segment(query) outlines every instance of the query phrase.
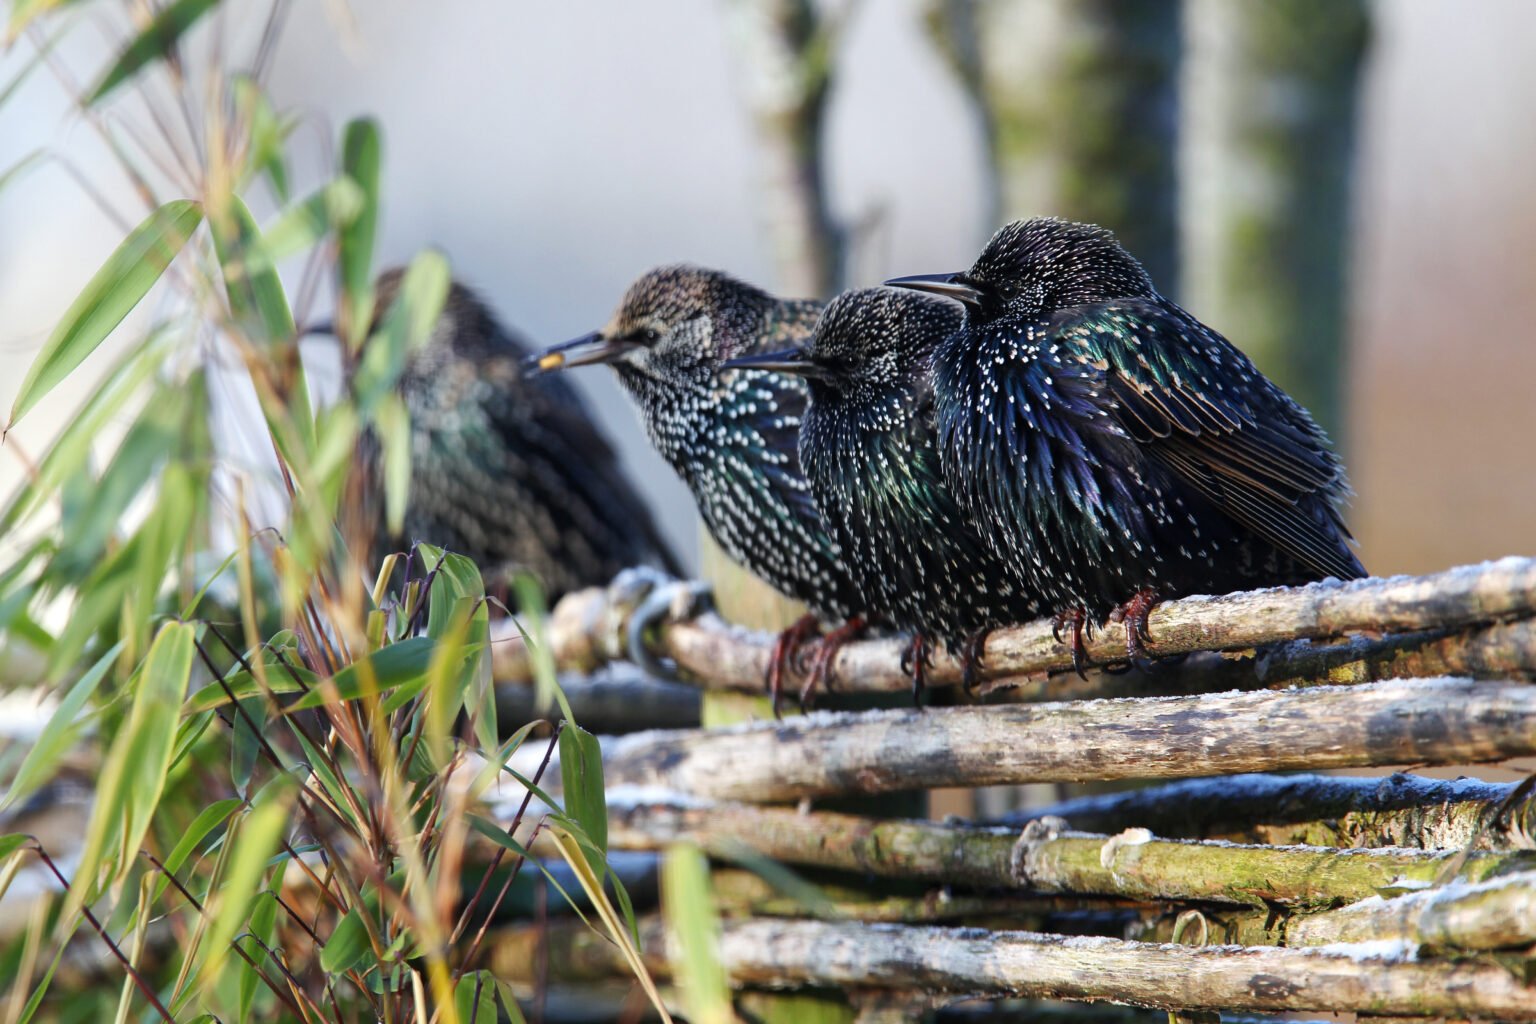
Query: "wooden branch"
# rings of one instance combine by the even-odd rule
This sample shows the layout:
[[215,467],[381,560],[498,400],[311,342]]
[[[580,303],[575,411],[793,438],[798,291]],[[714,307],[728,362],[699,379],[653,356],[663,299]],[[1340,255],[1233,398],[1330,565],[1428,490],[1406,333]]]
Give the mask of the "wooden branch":
[[1285,933],[1288,945],[1316,945],[1340,942],[1394,941],[1435,950],[1487,950],[1526,947],[1536,942],[1536,873],[1524,872],[1471,885],[1461,884],[1408,894],[1389,900],[1369,899],[1329,912],[1293,920]]
[[1139,825],[1167,837],[1221,839],[1238,842],[1354,848],[1391,847],[1503,850],[1536,848],[1536,794],[1502,807],[1517,785],[1488,783],[1473,779],[1446,781],[1399,773],[1383,779],[1311,775],[1286,776],[1254,775],[1191,780],[1108,795],[1084,798],[1009,816],[997,823],[1017,828],[1040,816],[1062,818],[1078,831],[1111,833]]
[[[1167,1009],[1292,1010],[1430,1015],[1447,1014],[1536,1021],[1536,991],[1499,963],[1473,958],[1450,961],[1404,959],[1390,946],[1345,945],[1310,949],[1181,946],[1092,937],[1065,937],[1025,932],[796,920],[748,920],[724,924],[720,948],[721,960],[735,983],[779,987],[810,985],[934,990],[959,994],[1112,1001]],[[550,974],[559,979],[604,977],[623,969],[606,943],[567,927],[547,931]],[[503,934],[493,946],[490,969],[504,979],[527,982],[535,931],[523,928]],[[661,977],[670,973],[664,930],[653,918],[642,922],[641,939],[648,966]]]
[[704,732],[662,732],[617,738],[604,749],[608,784],[658,787],[707,799],[771,802],[830,795],[1079,779],[1178,778],[1253,771],[1338,768],[1411,763],[1468,765],[1536,753],[1536,685],[1439,679],[1255,693],[842,714],[816,713],[805,717]]
[[1193,900],[1253,905],[1332,906],[1364,899],[1389,889],[1425,886],[1448,874],[1476,882],[1519,867],[1536,868],[1536,853],[1472,853],[1463,861],[1460,851],[1346,850],[1299,846],[1281,847],[1153,838],[1144,828],[1111,836],[1064,832],[1060,820],[1034,821],[1023,831],[959,827],[914,821],[892,821],[824,812],[811,814],[730,804],[699,806],[641,804],[629,807],[610,805],[610,842],[619,848],[658,849],[677,841],[693,842],[714,856],[731,859],[746,851],[787,863],[902,879],[929,879],[952,885],[1162,901]]
[[[1375,578],[1171,601],[1158,606],[1150,616],[1151,654],[1162,656],[1204,651],[1248,652],[1272,644],[1403,633],[1425,634],[1398,647],[1365,643],[1341,653],[1300,646],[1253,666],[1268,686],[1303,680],[1362,681],[1389,672],[1514,676],[1536,672],[1536,634],[1528,623],[1448,637],[1445,632],[1528,618],[1536,613],[1536,558],[1508,558],[1421,577]],[[687,674],[711,687],[762,693],[772,637],[741,632],[711,615],[663,627],[655,652],[674,659]],[[587,590],[564,598],[550,621],[550,640],[560,667],[587,672],[623,656],[623,625],[633,608],[613,605],[604,590]],[[995,631],[987,640],[980,676],[983,680],[1025,679],[1071,670],[1070,653],[1054,640],[1049,624],[1044,621]],[[834,660],[834,687],[843,692],[905,692],[911,683],[900,667],[901,640],[893,638],[848,644]],[[526,652],[512,630],[504,627],[497,637],[493,666],[498,680],[528,677]],[[1123,639],[1117,629],[1098,630],[1088,643],[1089,659],[1104,665],[1124,658]],[[958,684],[959,663],[940,652],[929,675],[930,686]],[[1097,695],[1066,680],[1052,679],[1046,691],[1061,698]],[[1167,664],[1153,674],[1152,686],[1173,684],[1184,668]],[[1213,672],[1212,685],[1229,686],[1231,677]]]

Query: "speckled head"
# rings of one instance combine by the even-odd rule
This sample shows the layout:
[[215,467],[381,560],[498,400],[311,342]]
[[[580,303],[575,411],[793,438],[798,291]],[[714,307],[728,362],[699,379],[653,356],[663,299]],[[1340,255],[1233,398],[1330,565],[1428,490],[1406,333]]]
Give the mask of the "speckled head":
[[887,284],[943,295],[963,303],[974,317],[984,321],[1010,315],[1036,315],[1090,303],[1156,296],[1155,286],[1140,264],[1107,229],[1091,224],[1069,222],[1054,218],[1035,218],[1012,223],[997,231],[969,270],[952,274],[928,275],[892,280]]
[[834,386],[877,385],[905,381],[914,370],[925,363],[937,343],[964,324],[961,310],[953,304],[890,288],[872,288],[847,292],[833,300],[822,314],[807,348],[807,360],[822,371],[818,378]]
[[893,387],[905,388],[915,374],[924,373],[935,345],[964,324],[963,313],[954,304],[890,288],[872,288],[845,292],[827,305],[805,347],[741,358],[730,362],[727,367],[756,368],[800,375],[809,379],[813,396],[849,395],[866,396]]
[[766,293],[723,272],[687,265],[659,267],[644,274],[629,287],[612,318],[598,331],[547,351],[538,362],[543,369],[606,362],[631,383],[666,383],[715,375],[723,361],[750,347],[774,299]]

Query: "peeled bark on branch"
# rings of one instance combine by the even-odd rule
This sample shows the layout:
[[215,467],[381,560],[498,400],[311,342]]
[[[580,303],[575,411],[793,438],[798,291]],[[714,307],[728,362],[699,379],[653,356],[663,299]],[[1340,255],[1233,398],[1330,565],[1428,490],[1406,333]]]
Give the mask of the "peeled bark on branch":
[[776,802],[811,797],[1031,782],[1195,777],[1238,772],[1380,766],[1395,764],[1472,764],[1536,753],[1536,686],[1460,679],[1435,679],[1257,693],[841,714],[816,713],[806,717],[705,732],[662,732],[618,738],[606,747],[606,778],[611,785],[655,786],[708,799]]
[[[1387,634],[1456,630],[1529,618],[1536,613],[1536,558],[1508,558],[1419,577],[1376,578],[1176,600],[1159,605],[1151,614],[1149,652],[1157,657],[1203,651],[1248,652],[1265,645],[1366,636],[1365,648],[1331,663],[1323,651],[1294,649],[1265,671],[1272,681],[1282,683],[1319,673],[1355,681],[1394,668],[1469,674],[1525,675],[1536,671],[1536,633],[1523,621],[1455,637],[1426,635],[1422,654],[1370,645],[1369,640]],[[743,632],[711,616],[662,627],[655,653],[674,659],[685,674],[712,687],[762,694],[773,637]],[[605,590],[588,590],[566,597],[551,617],[549,637],[560,668],[587,672],[624,656],[623,626],[633,609],[611,603]],[[995,631],[987,640],[979,677],[985,681],[1069,672],[1071,653],[1054,639],[1049,623],[1042,621]],[[905,692],[911,681],[900,665],[901,639],[880,639],[849,644],[839,651],[833,666],[833,685],[840,692]],[[493,669],[499,680],[528,677],[527,654],[513,629],[503,629],[495,643]],[[1123,637],[1118,629],[1104,629],[1088,640],[1089,659],[1101,665],[1124,659]],[[956,685],[961,678],[957,660],[939,652],[928,676],[930,686]],[[1164,664],[1149,683],[1177,684],[1180,666]],[[1074,681],[1050,680],[1050,690],[1064,696],[1084,696]],[[785,686],[803,683],[796,672]]]
[[1465,779],[1446,781],[1399,773],[1383,779],[1311,775],[1287,776],[1253,775],[1194,780],[1071,801],[1006,817],[1001,823],[1015,828],[1041,816],[1063,818],[1075,830],[1111,833],[1131,827],[1147,827],[1159,836],[1229,840],[1234,842],[1362,848],[1385,847],[1504,850],[1536,848],[1536,795],[1526,795],[1505,806],[1518,786]]
[[1054,824],[1032,823],[1022,832],[958,827],[912,821],[888,821],[848,815],[722,805],[687,807],[650,804],[612,810],[611,842],[621,848],[660,849],[675,841],[693,842],[715,856],[730,858],[746,850],[781,862],[903,879],[927,879],[959,886],[1162,901],[1191,900],[1254,905],[1331,906],[1373,897],[1384,891],[1424,886],[1448,876],[1476,882],[1519,867],[1536,868],[1536,853],[1472,854],[1407,850],[1346,850],[1297,846],[1285,847],[1158,839],[1142,828],[1112,836],[1059,832]]
[[[963,994],[1123,1002],[1172,1010],[1314,1011],[1491,1017],[1536,1021],[1536,988],[1527,987],[1507,968],[1490,960],[1416,961],[1389,947],[1350,945],[1305,949],[1155,944],[1096,937],[1066,937],[1025,932],[796,920],[759,920],[725,923],[720,944],[721,961],[735,984],[783,987],[806,985],[927,990]],[[624,970],[607,943],[567,929],[549,932],[549,972],[555,978],[597,978]],[[505,980],[527,981],[533,929],[504,934],[496,943],[490,969]],[[647,965],[662,977],[670,973],[665,937],[657,921],[646,920],[640,930]]]

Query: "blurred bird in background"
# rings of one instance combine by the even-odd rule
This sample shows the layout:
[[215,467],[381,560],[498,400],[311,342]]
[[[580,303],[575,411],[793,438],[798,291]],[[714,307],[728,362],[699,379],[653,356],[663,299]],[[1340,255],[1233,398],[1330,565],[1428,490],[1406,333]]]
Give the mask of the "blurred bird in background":
[[1074,658],[1081,672],[1083,626],[1109,617],[1125,625],[1127,656],[1143,657],[1147,614],[1157,599],[1364,576],[1338,508],[1350,492],[1341,462],[1308,412],[1264,376],[1238,348],[1159,294],[1143,268],[1108,231],[1093,225],[1038,218],[1009,224],[995,234],[969,271],[901,278],[887,284],[943,295],[963,304],[966,322],[935,353],[935,388],[939,449],[946,480],[1001,557],[1006,557],[1071,627]]
[[[470,288],[453,281],[442,312],[426,344],[410,355],[399,384],[411,421],[411,480],[402,536],[387,538],[379,489],[369,487],[378,536],[398,548],[423,541],[469,557],[478,564],[491,592],[505,592],[511,574],[523,569],[538,579],[550,601],[581,587],[606,584],[623,569],[647,564],[674,574],[681,568],[654,523],[651,512],[626,476],[610,443],[598,430],[587,407],[567,381],[528,375],[522,365],[529,351]],[[382,317],[400,291],[403,269],[384,272],[378,283],[376,307]],[[381,453],[376,440],[368,440],[362,461],[377,475]]]

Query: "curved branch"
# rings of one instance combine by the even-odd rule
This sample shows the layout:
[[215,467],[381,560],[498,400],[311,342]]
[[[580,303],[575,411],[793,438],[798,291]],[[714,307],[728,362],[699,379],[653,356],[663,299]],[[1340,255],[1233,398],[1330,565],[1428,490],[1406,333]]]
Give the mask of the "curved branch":
[[[1376,578],[1168,601],[1151,613],[1149,653],[1160,656],[1209,651],[1252,653],[1255,648],[1286,643],[1235,674],[1253,680],[1247,685],[1280,685],[1303,681],[1356,681],[1409,674],[1531,675],[1536,672],[1536,631],[1526,619],[1536,613],[1536,558],[1508,558],[1421,577]],[[980,678],[1034,688],[1062,698],[1193,684],[1230,687],[1235,671],[1210,658],[1193,666],[1163,666],[1147,680],[1107,678],[1084,686],[1074,679],[1053,679],[1043,688],[1039,677],[1072,669],[1069,651],[1055,641],[1047,621],[996,630],[987,640]],[[655,652],[675,660],[687,675],[711,687],[761,694],[773,638],[736,629],[712,615],[662,628]],[[587,590],[564,598],[551,618],[549,636],[560,668],[588,672],[623,657],[622,627],[633,608],[611,602],[605,590]],[[833,661],[834,686],[841,692],[906,692],[911,682],[900,666],[901,641],[892,637],[844,646]],[[528,678],[527,654],[512,627],[498,633],[493,665],[498,680]],[[1100,630],[1087,642],[1090,660],[1108,665],[1125,657],[1119,630]],[[952,656],[939,653],[928,676],[930,686],[950,686],[960,682],[959,664]],[[1344,637],[1361,638],[1342,648],[1328,649],[1294,642],[1334,640]],[[1488,627],[1460,635],[1447,635],[1476,626]],[[1422,634],[1382,640],[1383,634]]]

